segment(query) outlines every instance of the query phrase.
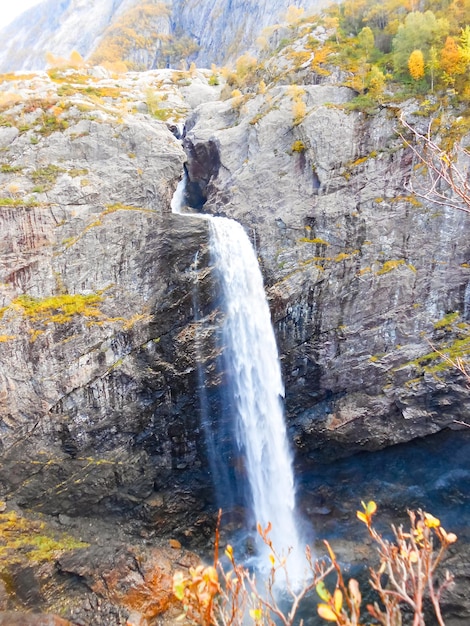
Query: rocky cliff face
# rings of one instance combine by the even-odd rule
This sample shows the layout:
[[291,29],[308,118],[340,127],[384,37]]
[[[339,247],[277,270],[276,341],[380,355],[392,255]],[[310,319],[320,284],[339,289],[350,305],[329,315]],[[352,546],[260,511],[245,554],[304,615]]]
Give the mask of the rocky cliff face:
[[[468,214],[424,203],[408,190],[412,182],[417,189],[425,183],[414,172],[412,155],[397,135],[397,110],[385,107],[373,115],[348,110],[347,103],[355,94],[345,88],[309,84],[304,88],[305,116],[300,123],[294,121],[292,88],[282,86],[240,102],[212,103],[196,111],[187,126],[186,151],[196,162],[189,164],[190,178],[200,181],[208,200],[203,210],[233,217],[248,227],[262,263],[280,345],[286,384],[288,421],[298,450],[315,459],[385,446],[437,431],[469,416],[469,398],[464,379],[454,368],[437,365],[430,345],[453,352],[462,344],[468,350],[469,318],[464,298],[469,280]],[[412,123],[422,125],[418,106],[404,109]],[[215,158],[219,164],[216,172],[205,176]]]
[[1,49],[0,60],[0,71],[5,72],[23,70],[38,70],[46,68],[46,52],[68,58],[74,49],[84,56],[88,56],[94,48],[98,39],[113,20],[117,19],[121,13],[135,4],[135,0],[103,0],[98,3],[88,0],[46,0],[31,8],[5,28],[0,34]]
[[[170,213],[170,201],[185,164],[189,178],[188,202],[196,209],[234,217],[247,228],[260,259],[279,343],[285,379],[288,426],[298,462],[332,460],[359,450],[376,449],[438,431],[468,417],[468,391],[460,374],[437,358],[428,342],[454,356],[468,353],[469,216],[422,201],[410,190],[426,183],[397,131],[397,107],[383,107],[371,114],[353,110],[350,89],[316,82],[306,71],[304,88],[275,83],[262,93],[220,100],[220,87],[209,84],[212,72],[183,73],[166,70],[110,78],[102,69],[67,70],[4,78],[1,85],[0,147],[0,407],[1,427],[0,490],[8,504],[53,515],[70,528],[83,514],[127,522],[135,537],[173,534],[196,545],[211,533],[214,498],[203,434],[198,386],[204,377],[213,421],[223,421],[223,376],[217,369],[216,339],[220,324],[205,221]],[[63,570],[82,577],[103,591],[78,558],[62,559]],[[428,122],[415,102],[401,107],[409,122],[425,129]],[[175,138],[186,119],[183,144]],[[299,98],[305,105],[299,117]]]
[[[372,115],[349,110],[350,90],[329,85],[305,85],[306,115],[294,124],[292,88],[280,85],[247,99],[218,100],[219,88],[207,85],[209,73],[190,76],[169,71],[129,75],[120,82],[90,76],[86,88],[81,73],[71,70],[3,83],[5,104],[0,131],[2,150],[0,326],[3,488],[24,504],[52,512],[77,513],[84,501],[91,511],[135,511],[153,521],[175,502],[173,487],[167,505],[153,495],[161,494],[181,476],[182,494],[188,472],[202,490],[201,505],[211,500],[204,446],[199,429],[198,366],[205,368],[215,421],[220,420],[222,389],[215,367],[216,354],[212,339],[218,323],[204,221],[170,214],[170,200],[186,159],[189,178],[189,202],[205,211],[234,217],[248,229],[261,260],[281,352],[285,380],[288,424],[300,458],[329,460],[359,450],[380,448],[440,430],[468,417],[468,395],[462,375],[438,358],[430,345],[455,357],[468,353],[468,215],[422,202],[408,190],[425,182],[414,171],[411,155],[397,135],[396,110],[386,107]],[[210,100],[190,114],[182,147],[170,130],[202,100]],[[412,123],[423,124],[417,105],[409,104],[404,111]],[[163,124],[148,115],[149,91],[160,95],[149,100]],[[69,482],[80,471],[80,499]],[[24,101],[17,98],[18,89],[32,94]],[[158,499],[158,514],[145,508]]]
[[[255,49],[256,39],[262,34],[263,29],[283,21],[288,8],[294,4],[288,0],[222,0],[202,3],[195,0],[173,0],[173,12],[175,23],[179,29],[193,37],[201,48],[194,58],[198,66],[209,67],[212,62],[221,65],[231,62],[246,51]],[[302,0],[294,5],[304,9],[309,13],[313,13],[329,3],[322,0]]]
[[[79,74],[72,74],[55,82],[45,75],[21,84],[23,89],[32,88],[34,96],[3,112],[0,140],[3,149],[0,209],[1,234],[0,295],[0,405],[3,461],[0,472],[4,495],[14,496],[20,504],[47,512],[72,514],[129,511],[166,526],[169,510],[178,500],[181,511],[198,509],[194,485],[184,473],[201,474],[201,489],[206,490],[207,468],[200,468],[204,456],[196,422],[197,389],[194,359],[194,322],[192,294],[197,283],[202,312],[213,309],[205,222],[170,214],[170,199],[183,170],[184,151],[166,124],[150,117],[143,99],[150,88],[155,90],[182,113],[188,109],[168,73],[129,76],[121,83],[93,80],[93,97],[75,82]],[[207,81],[202,73],[194,82],[203,92]],[[175,472],[180,473],[182,492],[176,497]],[[167,488],[172,504],[164,503]],[[199,266],[193,265],[198,252]]]

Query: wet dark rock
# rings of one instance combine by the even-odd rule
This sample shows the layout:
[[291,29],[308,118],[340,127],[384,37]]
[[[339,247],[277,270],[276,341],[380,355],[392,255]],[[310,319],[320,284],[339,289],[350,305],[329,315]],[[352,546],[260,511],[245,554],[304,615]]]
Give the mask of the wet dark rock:
[[39,581],[37,580],[34,568],[29,566],[28,567],[21,566],[15,567],[10,571],[10,580],[9,582],[12,590],[14,590],[16,597],[25,608],[30,609],[36,609],[40,608],[43,601]]

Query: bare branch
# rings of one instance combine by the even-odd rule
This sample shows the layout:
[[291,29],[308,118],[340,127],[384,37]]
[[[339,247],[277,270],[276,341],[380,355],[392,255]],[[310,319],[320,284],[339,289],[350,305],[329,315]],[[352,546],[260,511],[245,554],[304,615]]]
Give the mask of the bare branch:
[[414,143],[410,142],[403,134],[399,133],[400,137],[427,170],[428,174],[428,188],[425,192],[415,189],[410,182],[408,187],[416,196],[442,206],[470,213],[470,185],[468,173],[462,170],[458,163],[459,157],[464,156],[470,158],[469,150],[456,146],[452,152],[444,151],[431,137],[431,123],[429,124],[427,134],[421,134],[407,122],[402,114],[399,121],[414,136]]
[[428,339],[427,340],[428,343],[435,352],[448,364],[455,369],[461,372],[465,378],[468,384],[470,384],[470,374],[469,365],[466,359],[464,359],[461,357],[452,358],[447,354],[437,349],[435,345]]

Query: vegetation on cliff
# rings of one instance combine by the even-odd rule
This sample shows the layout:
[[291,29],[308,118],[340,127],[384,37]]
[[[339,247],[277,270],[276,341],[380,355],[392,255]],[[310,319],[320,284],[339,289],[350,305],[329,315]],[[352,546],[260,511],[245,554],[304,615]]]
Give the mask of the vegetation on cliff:
[[331,81],[353,88],[360,95],[355,106],[366,109],[375,103],[445,92],[447,96],[467,105],[470,99],[470,0],[432,0],[410,3],[405,0],[390,0],[384,3],[373,0],[346,0],[332,5],[321,15],[307,16],[302,9],[288,12],[285,22],[267,29],[258,41],[260,48],[258,64],[252,59],[248,68],[246,55],[237,61],[235,71],[226,70],[229,85],[246,92],[258,91],[260,82],[318,82]]
[[198,46],[194,38],[184,34],[179,35],[172,33],[170,24],[171,12],[169,5],[164,2],[145,1],[138,4],[126,12],[114,23],[109,26],[98,46],[89,59],[92,64],[100,64],[112,69],[124,71],[131,70],[143,70],[167,67],[176,67],[197,50]]

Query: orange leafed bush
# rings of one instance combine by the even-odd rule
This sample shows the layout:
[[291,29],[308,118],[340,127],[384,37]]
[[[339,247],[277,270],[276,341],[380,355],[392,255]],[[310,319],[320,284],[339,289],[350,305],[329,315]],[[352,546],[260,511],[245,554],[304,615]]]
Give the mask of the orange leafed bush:
[[[241,564],[237,563],[231,545],[226,546],[225,555],[229,562],[229,570],[223,567],[218,557],[219,531],[217,527],[216,535],[214,564],[206,567],[202,565],[174,575],[173,590],[185,610],[181,618],[202,626],[245,626],[248,614],[255,626],[272,626],[278,623],[291,626],[298,623],[298,610],[301,602],[314,588],[321,601],[317,607],[318,615],[327,622],[339,626],[356,626],[367,623],[372,618],[383,626],[402,626],[404,612],[412,613],[414,626],[425,626],[423,608],[425,598],[432,608],[438,626],[445,626],[439,604],[443,591],[452,584],[453,578],[448,572],[438,578],[436,572],[449,546],[457,540],[455,534],[446,532],[442,527],[439,519],[424,511],[409,512],[410,529],[392,526],[393,540],[384,539],[374,528],[372,521],[377,509],[376,503],[370,500],[356,516],[364,523],[378,550],[379,566],[370,570],[370,584],[378,600],[363,608],[362,602],[363,596],[358,581],[353,578],[346,580],[335,553],[328,542],[324,541],[329,559],[314,560],[308,545],[306,549],[306,564],[310,573],[299,590],[290,583],[285,558],[277,553],[269,537],[270,525],[265,529],[258,527],[258,531],[269,550],[270,573],[263,584]],[[284,584],[283,604],[288,596],[291,605],[287,610],[279,605],[274,588],[281,578]],[[331,574],[336,575],[336,581],[332,590]]]

